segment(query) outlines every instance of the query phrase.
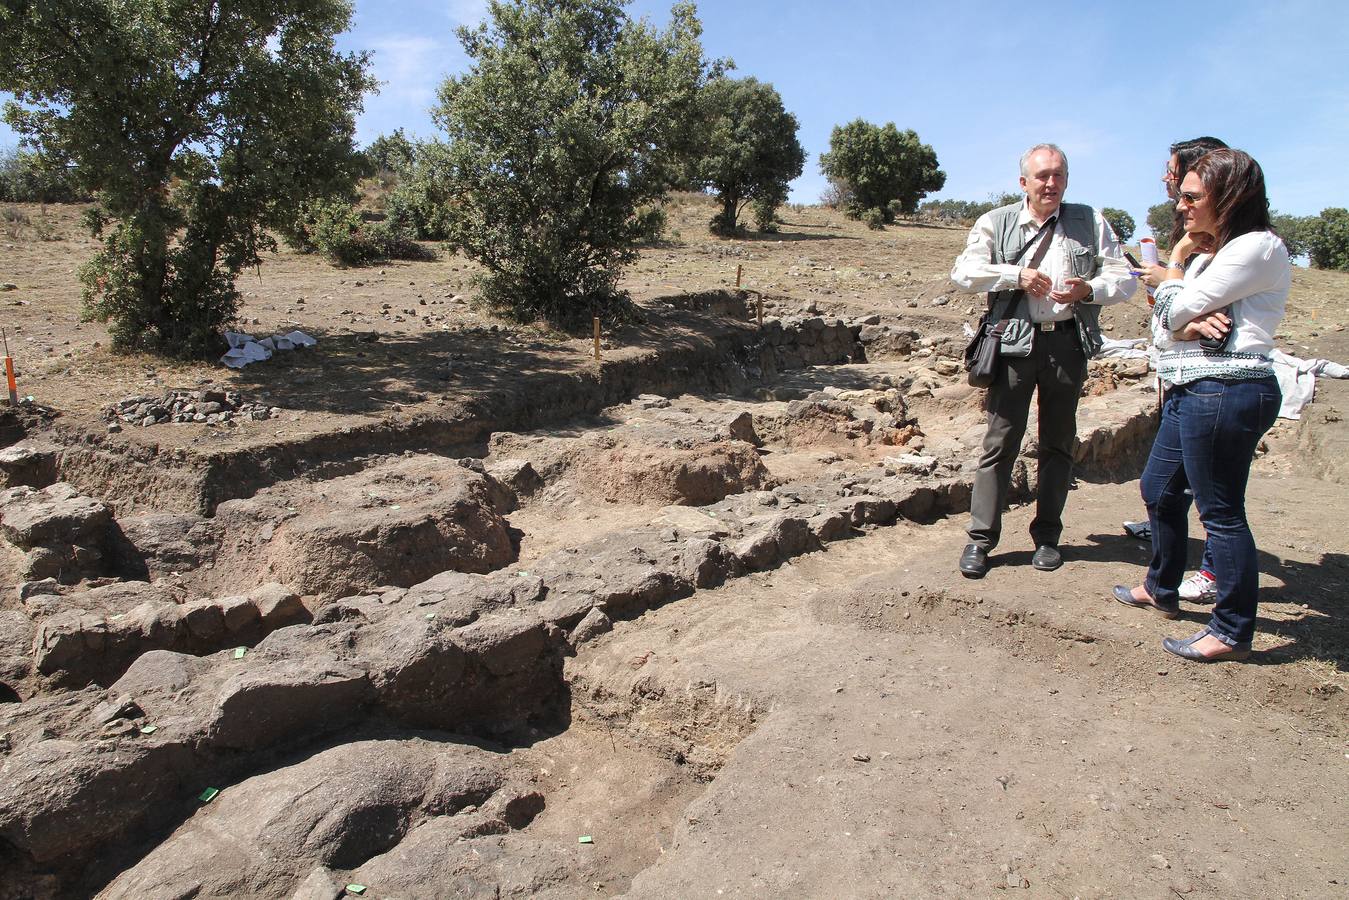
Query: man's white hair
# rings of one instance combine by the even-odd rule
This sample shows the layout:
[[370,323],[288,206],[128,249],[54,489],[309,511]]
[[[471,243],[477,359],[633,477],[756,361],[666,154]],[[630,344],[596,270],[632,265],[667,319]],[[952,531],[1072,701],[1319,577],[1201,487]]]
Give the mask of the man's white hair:
[[1029,175],[1029,160],[1032,155],[1038,151],[1043,150],[1048,150],[1053,152],[1059,156],[1063,162],[1064,171],[1065,177],[1068,173],[1068,161],[1066,155],[1062,149],[1053,143],[1040,143],[1031,147],[1023,153],[1020,159],[1020,174],[1024,177]]

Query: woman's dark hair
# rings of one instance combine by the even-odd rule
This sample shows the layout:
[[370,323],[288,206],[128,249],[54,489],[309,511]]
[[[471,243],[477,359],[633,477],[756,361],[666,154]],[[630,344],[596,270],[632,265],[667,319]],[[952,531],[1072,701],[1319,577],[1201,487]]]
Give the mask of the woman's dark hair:
[[1204,136],[1171,144],[1170,153],[1176,156],[1178,164],[1177,181],[1183,178],[1199,159],[1208,152],[1219,149],[1228,149],[1228,145],[1221,140],[1210,136]]
[[[1229,148],[1227,144],[1218,138],[1209,136],[1202,136],[1197,138],[1176,142],[1170,146],[1170,153],[1177,158],[1177,170],[1174,183],[1178,192],[1180,182],[1202,156],[1213,150]],[[1174,215],[1170,241],[1173,246],[1184,234],[1183,217],[1178,210],[1173,210]]]
[[1192,171],[1197,174],[1212,205],[1216,222],[1215,250],[1225,245],[1234,238],[1253,231],[1272,230],[1264,177],[1260,166],[1252,157],[1240,150],[1221,149],[1207,153],[1194,164]]

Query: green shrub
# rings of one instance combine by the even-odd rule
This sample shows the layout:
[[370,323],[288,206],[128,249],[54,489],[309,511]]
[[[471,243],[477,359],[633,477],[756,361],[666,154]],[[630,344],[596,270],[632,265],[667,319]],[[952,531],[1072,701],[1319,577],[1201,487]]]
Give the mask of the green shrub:
[[1120,242],[1127,243],[1134,233],[1136,226],[1135,220],[1125,211],[1117,208],[1105,207],[1100,210],[1101,217],[1111,226]]
[[987,201],[937,200],[926,201],[919,206],[917,211],[921,220],[971,225],[982,215],[996,208],[1021,202],[1023,194],[1006,192],[1001,194],[990,194]]
[[13,149],[0,152],[0,202],[55,203],[84,202],[91,199],[88,192],[80,188],[73,172],[64,166],[49,160],[36,153]]
[[637,212],[634,225],[639,235],[638,239],[641,244],[655,244],[663,239],[667,225],[667,214],[661,206],[656,205]]
[[1271,211],[1272,226],[1284,243],[1292,258],[1310,256],[1310,242],[1319,219],[1311,216],[1302,217],[1283,214]]
[[775,196],[765,196],[755,201],[752,207],[756,229],[762,233],[778,233],[781,220],[777,212],[782,202]]
[[385,208],[390,220],[408,229],[420,240],[443,241],[449,239],[451,200],[446,172],[448,164],[445,144],[435,141],[417,143],[413,148],[406,164],[398,173],[394,187],[385,199]]
[[788,184],[803,171],[805,153],[797,138],[798,124],[796,118],[786,111],[780,96],[772,86],[752,78],[736,79],[721,77],[708,82],[699,93],[699,125],[702,130],[693,169],[696,182],[714,190],[722,208],[711,224],[712,233],[725,234],[735,232],[739,215],[745,204],[768,205],[767,220],[771,225],[772,207],[786,199]]
[[1175,203],[1169,200],[1150,207],[1147,214],[1146,222],[1156,241],[1159,251],[1168,251],[1171,245],[1170,236],[1174,221],[1175,209]]
[[820,170],[833,182],[847,183],[853,199],[843,207],[852,218],[862,218],[867,210],[876,209],[887,223],[893,221],[896,214],[912,214],[924,196],[943,187],[947,176],[938,167],[937,155],[931,146],[921,143],[918,135],[911,129],[900,132],[892,122],[879,127],[859,119],[832,130],[829,151],[820,156]]
[[360,233],[371,249],[370,261],[389,260],[431,261],[437,257],[434,251],[418,243],[411,231],[399,227],[388,221],[364,224]]
[[434,252],[418,244],[410,227],[389,219],[373,222],[363,222],[351,203],[338,199],[316,201],[306,206],[304,220],[295,230],[303,236],[304,245],[296,247],[303,252],[317,252],[336,264],[346,266],[360,266],[391,259],[416,260],[434,259]]
[[157,289],[158,304],[146,305],[143,284],[146,254],[167,245],[167,238],[145,230],[156,223],[134,219],[120,220],[105,239],[102,249],[80,269],[85,318],[109,322],[109,334],[115,347],[146,346],[147,334],[155,336],[149,347],[171,356],[199,356],[219,350],[221,327],[235,318],[239,298],[234,286],[234,273],[218,266],[209,246],[209,237],[200,233],[206,225],[202,220],[191,221],[177,243],[164,252],[160,263],[164,276]]
[[1328,208],[1306,223],[1305,240],[1312,265],[1317,268],[1349,271],[1349,211],[1344,208]]
[[365,244],[357,239],[361,229],[361,222],[353,206],[338,199],[324,199],[315,202],[310,206],[311,219],[306,230],[309,244],[316,251],[332,261],[348,265],[358,265],[367,261]]
[[858,217],[866,227],[872,230],[882,230],[887,221],[886,212],[879,208],[869,208],[862,211]]

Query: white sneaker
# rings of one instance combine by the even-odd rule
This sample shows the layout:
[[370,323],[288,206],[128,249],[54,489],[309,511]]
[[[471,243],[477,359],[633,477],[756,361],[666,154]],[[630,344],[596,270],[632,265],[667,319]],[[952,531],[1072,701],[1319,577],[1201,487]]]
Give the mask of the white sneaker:
[[1217,592],[1216,579],[1201,569],[1181,583],[1179,590],[1179,595],[1181,599],[1193,602],[1215,602]]

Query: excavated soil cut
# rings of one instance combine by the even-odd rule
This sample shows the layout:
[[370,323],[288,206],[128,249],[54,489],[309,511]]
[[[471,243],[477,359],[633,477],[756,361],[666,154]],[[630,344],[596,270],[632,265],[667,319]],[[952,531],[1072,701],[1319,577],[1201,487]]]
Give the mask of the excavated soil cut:
[[[0,606],[0,897],[338,897],[361,884],[375,897],[767,894],[850,894],[983,892],[986,880],[938,882],[927,864],[863,887],[846,873],[883,853],[921,855],[956,829],[944,778],[908,779],[921,822],[898,838],[867,810],[856,823],[835,809],[836,827],[868,836],[851,849],[792,824],[827,791],[892,756],[905,772],[981,765],[935,742],[956,723],[915,710],[911,744],[886,752],[866,746],[866,713],[830,704],[861,685],[839,667],[860,657],[909,702],[951,686],[938,659],[969,644],[1007,670],[1056,668],[1103,645],[1133,650],[1125,625],[1098,632],[1002,595],[917,585],[908,573],[955,546],[948,517],[966,509],[984,420],[980,393],[966,386],[956,361],[964,339],[903,315],[848,320],[801,313],[753,323],[754,294],[728,292],[670,302],[661,314],[683,337],[588,372],[531,373],[443,410],[302,437],[219,448],[29,424],[1,457],[0,532],[11,589]],[[1078,472],[1084,497],[1136,476],[1155,423],[1155,395],[1144,364],[1097,362],[1079,416]],[[1030,887],[1029,836],[1007,861],[976,851],[1000,889]],[[1089,678],[1118,697],[1147,679],[1137,666],[1102,657]],[[729,824],[737,804],[757,811],[773,861],[736,863],[725,848],[754,846],[753,822]],[[1058,845],[1039,868],[1075,891],[1123,884],[1063,876],[1072,848]],[[1021,774],[996,776],[1005,793],[1032,777],[1034,740],[1009,725]],[[803,756],[804,733],[846,733],[827,765]],[[1014,477],[1014,501],[1034,491],[1035,424]],[[886,560],[879,576],[829,575],[829,559]],[[803,877],[798,867],[812,840],[840,856]],[[967,715],[987,720],[991,704],[958,688]],[[1059,828],[1069,811],[1028,809],[1033,821]],[[1344,708],[1331,679],[1320,702]],[[980,668],[963,656],[955,668],[974,679]],[[793,573],[821,569],[812,588]],[[1128,802],[1158,798],[1139,787]]]

